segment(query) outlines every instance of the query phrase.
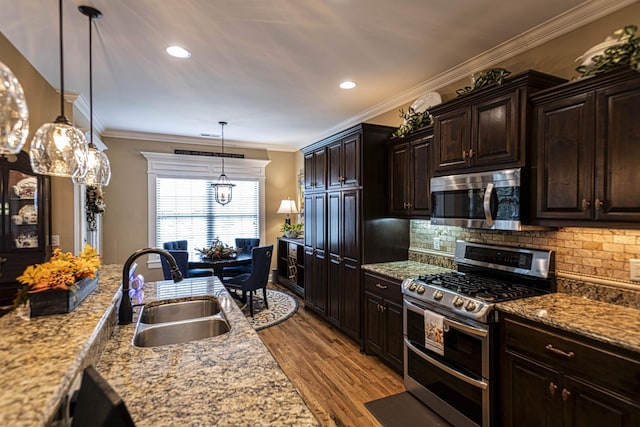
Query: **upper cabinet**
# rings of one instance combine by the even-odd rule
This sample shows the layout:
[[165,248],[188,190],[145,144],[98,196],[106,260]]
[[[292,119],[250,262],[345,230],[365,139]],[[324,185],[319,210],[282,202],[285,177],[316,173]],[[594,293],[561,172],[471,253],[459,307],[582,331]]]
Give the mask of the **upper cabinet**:
[[391,139],[388,147],[389,169],[389,179],[388,210],[390,215],[401,217],[427,217],[431,214],[430,191],[430,180],[431,176],[433,127],[430,126],[403,138]]
[[0,216],[0,305],[10,305],[15,297],[20,286],[16,280],[17,276],[21,275],[27,266],[45,261],[47,255],[46,251],[49,237],[49,177],[34,174],[31,168],[28,154],[24,151],[16,155],[8,155],[0,156],[0,201],[1,205]]
[[305,192],[316,191],[323,191],[326,187],[326,176],[327,172],[326,159],[326,151],[324,147],[321,147],[304,154],[305,176],[304,174]]
[[563,85],[548,91],[541,92],[532,98],[535,111],[535,141],[538,147],[538,190],[537,213],[538,220],[553,225],[568,225],[574,222],[584,226],[586,221],[597,221],[598,226],[640,221],[640,176],[638,169],[640,154],[640,122],[637,115],[640,110],[640,73],[625,68]]
[[360,185],[360,155],[361,133],[351,135],[335,141],[327,146],[328,163],[327,184],[329,189],[339,189],[345,187],[356,187]]
[[525,166],[530,160],[527,156],[530,116],[529,96],[535,92],[566,82],[563,79],[533,71],[528,71],[505,80],[502,84],[463,95],[455,99],[431,108],[430,111],[434,117],[434,176],[454,173],[464,173]]

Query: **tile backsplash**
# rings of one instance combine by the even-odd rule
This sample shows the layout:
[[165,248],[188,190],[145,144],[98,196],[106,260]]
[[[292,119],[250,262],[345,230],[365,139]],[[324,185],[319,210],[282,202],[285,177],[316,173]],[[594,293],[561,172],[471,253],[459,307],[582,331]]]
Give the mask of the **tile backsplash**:
[[[564,291],[596,299],[593,293],[614,293],[605,299],[627,300],[630,298],[636,302],[624,305],[640,305],[640,282],[631,282],[629,276],[630,265],[629,259],[640,258],[640,230],[571,227],[540,231],[526,231],[522,232],[469,229],[457,227],[431,225],[428,220],[411,220],[409,259],[420,260],[437,255],[449,258],[455,253],[455,240],[464,240],[501,245],[553,250],[555,254],[555,270],[558,277],[558,289]],[[439,239],[440,250],[434,250],[434,239]]]

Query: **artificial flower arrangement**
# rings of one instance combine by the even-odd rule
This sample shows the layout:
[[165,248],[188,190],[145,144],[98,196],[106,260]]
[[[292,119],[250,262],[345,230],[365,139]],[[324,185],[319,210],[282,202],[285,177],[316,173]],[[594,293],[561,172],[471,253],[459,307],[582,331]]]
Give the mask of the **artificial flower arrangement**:
[[49,261],[43,263],[28,266],[21,275],[17,277],[17,281],[23,285],[14,301],[14,307],[27,303],[30,294],[51,290],[69,290],[74,292],[78,289],[76,283],[85,278],[96,278],[96,273],[101,264],[100,257],[95,249],[86,243],[83,249],[77,257],[70,252],[62,252],[60,248],[55,248]]
[[240,250],[236,248],[228,246],[218,239],[215,239],[210,247],[201,249],[197,248],[195,249],[199,252],[205,257],[209,259],[215,259],[232,258],[236,257]]
[[97,230],[97,216],[106,212],[106,203],[104,199],[104,195],[100,187],[94,186],[86,186],[86,217],[89,231],[93,231]]

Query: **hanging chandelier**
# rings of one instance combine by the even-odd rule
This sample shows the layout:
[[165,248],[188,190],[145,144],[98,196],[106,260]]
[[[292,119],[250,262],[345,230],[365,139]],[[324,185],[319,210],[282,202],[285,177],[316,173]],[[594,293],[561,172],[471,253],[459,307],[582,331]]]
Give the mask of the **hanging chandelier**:
[[9,68],[0,61],[0,155],[5,154],[16,154],[20,152],[26,140],[29,129],[29,114],[23,90],[17,78]]
[[214,195],[216,202],[224,206],[232,201],[232,190],[234,186],[228,178],[225,173],[224,164],[225,160],[224,149],[224,127],[228,123],[220,120],[219,124],[221,125],[222,155],[221,154],[222,162],[222,172],[215,184],[211,184],[214,190]]
[[97,148],[93,141],[93,81],[92,77],[93,73],[92,58],[92,20],[102,18],[102,13],[98,10],[89,6],[79,6],[78,10],[83,14],[89,18],[89,111],[90,120],[89,133],[89,140],[87,160],[87,173],[83,176],[73,177],[72,180],[75,184],[83,184],[89,186],[108,186],[111,175],[110,163],[105,153]]
[[88,145],[84,136],[81,131],[74,127],[64,114],[64,67],[63,44],[63,23],[62,0],[59,0],[59,28],[60,72],[60,115],[51,123],[43,124],[36,132],[31,143],[30,152],[31,165],[34,172],[38,174],[65,177],[81,177],[85,175],[87,170],[87,159]]

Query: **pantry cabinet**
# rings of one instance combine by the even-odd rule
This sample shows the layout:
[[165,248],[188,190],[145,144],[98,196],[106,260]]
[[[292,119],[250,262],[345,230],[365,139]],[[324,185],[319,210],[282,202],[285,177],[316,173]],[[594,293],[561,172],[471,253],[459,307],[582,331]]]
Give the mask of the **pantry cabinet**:
[[532,97],[535,114],[535,141],[538,147],[538,184],[537,216],[540,224],[557,225],[584,225],[603,226],[640,221],[640,176],[637,172],[638,158],[640,158],[639,130],[637,113],[640,109],[640,72],[623,69],[565,84],[551,90],[541,92]]
[[389,188],[388,211],[390,215],[394,216],[411,218],[416,217],[427,217],[431,215],[430,182],[432,174],[432,151],[433,127],[430,126],[405,137],[390,140],[388,147],[389,169]]
[[400,281],[367,272],[364,272],[364,325],[363,340],[365,353],[378,355],[382,360],[399,373],[403,373],[403,318],[401,288]]
[[22,151],[17,155],[6,155],[0,156],[0,195],[1,199],[0,222],[0,305],[10,305],[15,297],[20,286],[16,279],[28,265],[44,262],[47,258],[50,238],[50,181],[48,177],[34,174],[31,168],[29,157],[26,152]]
[[640,403],[637,398],[640,387],[640,362],[637,354],[596,342],[590,339],[505,314],[500,321],[502,348],[501,406],[504,426],[593,426],[628,427],[640,425]]
[[465,173],[526,166],[531,160],[529,155],[531,110],[529,100],[530,95],[540,90],[555,86],[566,80],[531,70],[504,80],[502,84],[468,93],[448,102],[432,107],[430,111],[434,118],[434,175],[438,176],[456,173]]
[[305,160],[305,176],[314,170],[308,171],[307,167],[316,168],[312,159],[324,150],[327,167],[327,183],[324,190],[320,191],[315,187],[311,192],[305,191],[305,308],[316,313],[360,344],[362,336],[362,291],[360,267],[363,263],[387,262],[406,259],[409,242],[409,223],[407,219],[388,218],[386,199],[387,189],[387,165],[385,143],[393,131],[391,127],[367,124],[360,124],[302,149]]

